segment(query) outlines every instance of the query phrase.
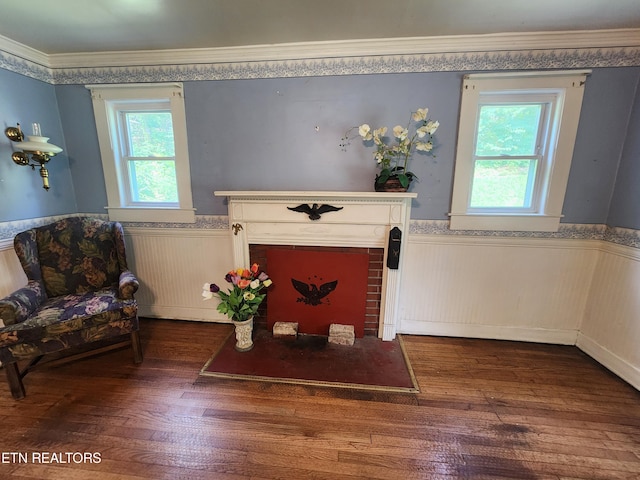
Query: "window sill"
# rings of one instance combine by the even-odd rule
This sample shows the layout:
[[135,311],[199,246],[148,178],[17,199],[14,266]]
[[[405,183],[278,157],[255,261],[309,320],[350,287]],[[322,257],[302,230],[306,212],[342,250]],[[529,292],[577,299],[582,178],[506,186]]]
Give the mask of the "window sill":
[[129,222],[168,223],[195,223],[195,209],[159,208],[133,208],[111,207],[106,207],[108,211],[110,220],[116,221]]
[[549,215],[524,215],[520,214],[516,215],[503,214],[499,215],[493,214],[456,214],[450,213],[450,230],[469,230],[514,231],[558,232],[561,216]]

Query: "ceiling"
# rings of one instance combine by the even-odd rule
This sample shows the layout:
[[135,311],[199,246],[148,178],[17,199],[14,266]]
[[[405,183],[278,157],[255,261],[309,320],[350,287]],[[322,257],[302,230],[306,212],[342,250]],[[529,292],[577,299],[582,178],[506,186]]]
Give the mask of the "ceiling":
[[0,19],[0,35],[49,55],[91,52],[210,48],[291,43],[408,37],[427,37],[451,35],[472,35],[513,32],[536,32],[640,28],[640,0],[217,0],[31,0],[19,2],[0,2],[4,7]]

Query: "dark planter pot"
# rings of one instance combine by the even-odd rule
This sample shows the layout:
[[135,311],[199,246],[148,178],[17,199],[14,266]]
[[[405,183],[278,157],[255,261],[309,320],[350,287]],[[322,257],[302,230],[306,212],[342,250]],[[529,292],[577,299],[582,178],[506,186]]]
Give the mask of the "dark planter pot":
[[375,192],[406,192],[408,189],[408,187],[403,187],[398,178],[396,177],[389,177],[384,183],[380,183],[375,180],[374,186]]

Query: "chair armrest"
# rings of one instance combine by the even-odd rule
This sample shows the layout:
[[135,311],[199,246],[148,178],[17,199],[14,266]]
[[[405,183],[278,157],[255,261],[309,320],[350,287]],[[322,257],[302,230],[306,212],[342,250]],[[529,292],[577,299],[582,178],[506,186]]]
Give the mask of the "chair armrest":
[[0,300],[0,318],[5,326],[11,325],[22,322],[30,316],[46,299],[46,294],[43,286],[40,281],[30,280],[26,286],[14,292],[10,295]]
[[121,299],[133,299],[133,294],[137,291],[139,287],[139,283],[133,272],[126,270],[121,273],[119,278],[118,293]]

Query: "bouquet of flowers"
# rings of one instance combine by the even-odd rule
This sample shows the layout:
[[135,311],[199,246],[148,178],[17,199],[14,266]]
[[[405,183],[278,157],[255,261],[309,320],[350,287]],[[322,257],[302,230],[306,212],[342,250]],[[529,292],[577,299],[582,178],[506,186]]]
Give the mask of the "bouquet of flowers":
[[228,283],[232,284],[232,288],[226,293],[221,291],[219,286],[213,283],[204,283],[202,295],[204,300],[211,299],[216,293],[221,300],[217,308],[220,313],[225,314],[234,321],[240,322],[245,321],[255,315],[266,294],[259,294],[262,289],[270,286],[273,282],[266,273],[259,270],[259,265],[255,263],[248,269],[240,268],[236,270],[232,270],[226,274],[225,279]]

